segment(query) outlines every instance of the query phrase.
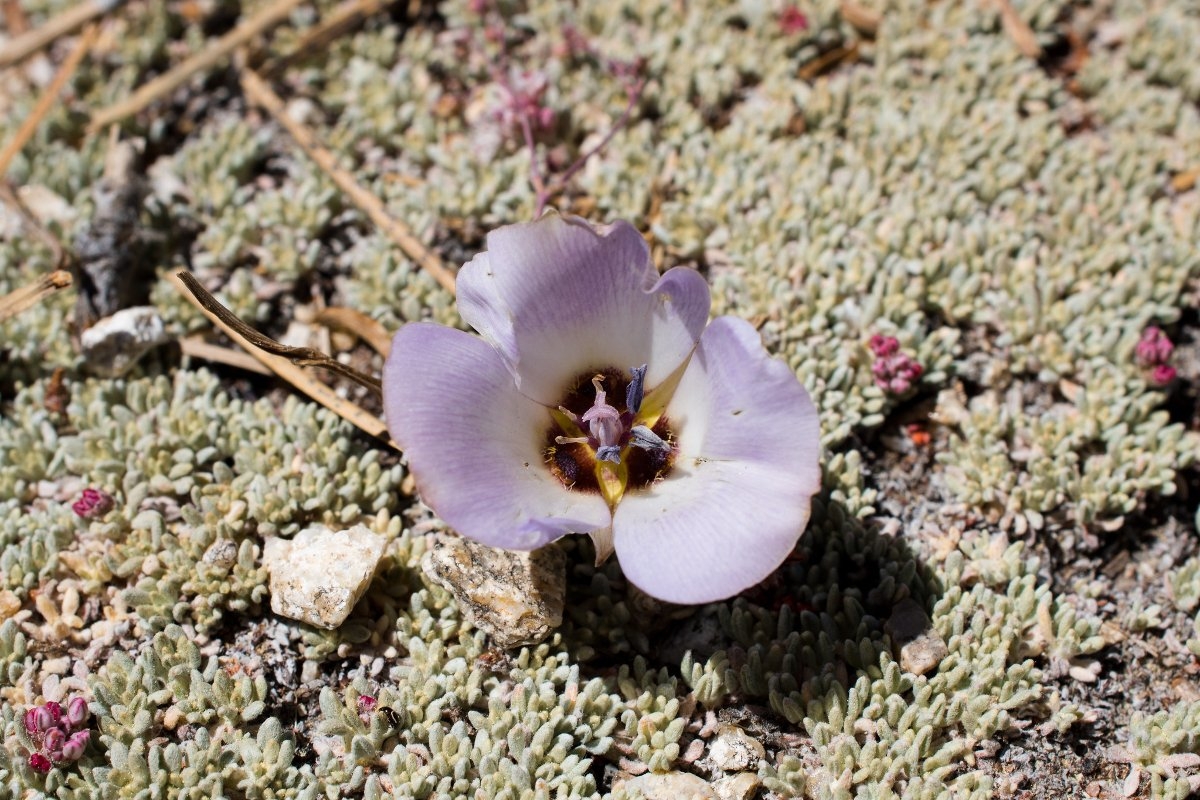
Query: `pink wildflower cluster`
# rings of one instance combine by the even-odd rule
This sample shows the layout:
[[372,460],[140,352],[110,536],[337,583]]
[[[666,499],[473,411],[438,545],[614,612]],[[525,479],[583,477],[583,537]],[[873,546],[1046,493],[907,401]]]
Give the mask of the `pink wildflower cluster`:
[[368,723],[372,712],[374,711],[377,705],[377,698],[369,695],[360,695],[356,701],[359,717],[364,723]]
[[900,352],[898,340],[894,337],[876,334],[869,339],[868,346],[876,358],[871,368],[877,385],[884,391],[897,396],[906,394],[911,390],[923,373],[923,367],[908,355]]
[[37,773],[45,774],[54,766],[74,762],[82,756],[90,740],[90,731],[84,728],[89,715],[86,701],[81,697],[75,697],[68,702],[65,711],[59,703],[51,701],[30,708],[24,716],[24,728],[36,750],[28,756],[28,766]]
[[793,35],[807,30],[809,26],[808,20],[805,14],[794,4],[790,4],[783,8],[778,17],[778,21],[781,29],[787,35]]
[[1150,370],[1150,380],[1155,384],[1161,386],[1170,383],[1177,375],[1175,368],[1167,364],[1175,347],[1162,329],[1154,325],[1146,328],[1135,348],[1135,360],[1141,366]]
[[73,511],[79,516],[85,519],[95,519],[103,516],[114,507],[114,501],[112,496],[101,490],[90,488],[83,490],[81,497],[72,504]]

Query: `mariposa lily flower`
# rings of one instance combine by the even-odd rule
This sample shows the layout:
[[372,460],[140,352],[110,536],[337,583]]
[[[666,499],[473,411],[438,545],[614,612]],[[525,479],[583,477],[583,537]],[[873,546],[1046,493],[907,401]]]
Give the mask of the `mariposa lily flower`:
[[597,228],[579,219],[548,215],[535,222],[504,227],[487,235],[487,248],[458,273],[458,311],[480,336],[429,323],[409,323],[396,333],[383,375],[385,414],[390,433],[405,453],[422,498],[441,518],[467,538],[504,549],[533,550],[570,533],[588,533],[595,540],[598,563],[615,551],[626,577],[643,591],[662,600],[692,604],[727,598],[763,580],[787,558],[808,521],[811,497],[820,487],[818,419],[809,396],[786,364],[769,356],[752,326],[736,317],[720,317],[709,323],[710,289],[697,271],[676,267],[658,276],[643,237],[626,222]]

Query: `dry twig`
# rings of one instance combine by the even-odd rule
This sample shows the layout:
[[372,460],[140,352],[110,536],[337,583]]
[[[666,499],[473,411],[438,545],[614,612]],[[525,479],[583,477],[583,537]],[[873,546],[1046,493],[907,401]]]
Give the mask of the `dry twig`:
[[19,288],[0,298],[0,321],[4,321],[39,302],[48,296],[72,285],[72,279],[70,273],[64,270],[57,270],[43,276],[33,283]]
[[392,337],[381,323],[354,309],[339,307],[329,307],[318,312],[314,321],[331,328],[353,334],[364,340],[372,349],[385,358],[389,355]]
[[[256,332],[218,303],[189,273],[182,271],[168,276],[176,288],[218,327],[274,373],[314,400],[365,432],[394,445],[382,420],[353,403],[340,397],[332,388],[314,378],[296,364],[306,363],[308,359],[302,358],[296,363],[286,353],[307,350],[300,348],[288,348]],[[378,382],[334,361],[338,372],[379,391]],[[333,361],[323,354],[310,351],[321,359]],[[270,350],[260,348],[265,343]],[[322,362],[319,366],[330,367]]]
[[305,32],[293,48],[286,54],[271,59],[259,69],[264,76],[274,77],[297,61],[310,56],[316,51],[323,48],[334,40],[352,30],[366,19],[390,4],[395,0],[347,0]]
[[255,358],[246,352],[233,349],[214,344],[195,336],[183,338],[179,340],[181,352],[185,355],[202,359],[209,362],[222,364],[265,375],[275,374]]
[[66,60],[55,75],[51,83],[43,93],[30,116],[24,121],[13,137],[0,152],[0,177],[5,174],[12,160],[33,135],[41,121],[58,100],[59,93],[78,67],[82,60],[94,43],[98,33],[98,27],[93,25],[87,28]]
[[267,7],[243,22],[212,44],[167,72],[143,85],[127,98],[94,114],[89,126],[89,131],[94,132],[140,111],[159,98],[168,94],[183,84],[195,73],[209,69],[228,57],[237,49],[265,31],[283,22],[303,0],[276,0]]
[[288,115],[281,99],[253,70],[244,68],[241,79],[242,87],[249,101],[264,108],[292,137],[300,147],[369,218],[409,257],[430,274],[443,288],[453,293],[455,289],[455,276],[442,262],[440,258],[423,244],[405,224],[388,214],[382,202],[373,194],[359,184],[349,172],[338,167],[333,153],[322,145],[308,128]]
[[39,28],[21,34],[0,47],[0,68],[7,67],[20,61],[58,38],[71,32],[92,20],[119,6],[125,0],[88,0],[55,16]]

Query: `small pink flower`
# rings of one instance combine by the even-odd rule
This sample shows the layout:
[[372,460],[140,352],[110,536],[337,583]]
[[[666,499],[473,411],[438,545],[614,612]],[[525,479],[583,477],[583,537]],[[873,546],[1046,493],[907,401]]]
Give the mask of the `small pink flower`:
[[375,708],[377,704],[377,698],[367,695],[360,695],[357,699],[357,706],[360,717],[365,719]]
[[90,740],[90,731],[84,730],[72,734],[68,740],[62,745],[61,754],[61,761],[65,762],[69,762],[77,760],[82,756]]
[[1146,328],[1135,348],[1135,359],[1139,365],[1147,367],[1165,364],[1172,354],[1174,346],[1163,330],[1154,325]]
[[89,488],[83,491],[79,500],[72,504],[73,511],[79,516],[85,519],[94,519],[102,517],[114,507],[114,501],[111,495],[100,490]]
[[45,774],[49,772],[52,766],[50,760],[44,755],[40,753],[31,753],[28,758],[28,767],[39,774]]
[[1164,386],[1172,382],[1177,376],[1177,372],[1175,368],[1166,364],[1159,364],[1153,368],[1150,378],[1151,382],[1159,386]]
[[780,13],[778,18],[779,24],[783,32],[787,35],[793,35],[808,29],[809,25],[806,15],[795,5],[793,4],[785,7]]
[[894,337],[875,334],[869,339],[868,346],[877,357],[884,357],[892,355],[898,352],[899,348],[899,341]]
[[872,365],[872,370],[877,386],[887,393],[898,396],[908,393],[918,381],[923,373],[923,367],[911,357],[899,351],[899,341],[894,337],[875,334],[870,339],[867,345],[876,357]]
[[82,697],[75,697],[68,703],[65,717],[67,722],[71,728],[77,729],[87,720],[89,712],[86,700]]

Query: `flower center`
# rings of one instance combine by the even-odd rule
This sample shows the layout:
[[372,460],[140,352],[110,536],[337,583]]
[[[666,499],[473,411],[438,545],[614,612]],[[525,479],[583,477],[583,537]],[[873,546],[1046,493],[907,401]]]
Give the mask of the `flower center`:
[[[574,381],[564,400],[552,414],[554,422],[547,435],[545,454],[550,470],[565,485],[576,490],[601,492],[610,506],[615,506],[627,489],[643,487],[664,476],[670,469],[674,460],[673,435],[667,421],[660,413],[653,413],[645,399],[644,380],[647,366],[631,368],[629,375],[613,369],[581,375]],[[610,393],[625,398],[624,409],[619,409],[609,402]]]

